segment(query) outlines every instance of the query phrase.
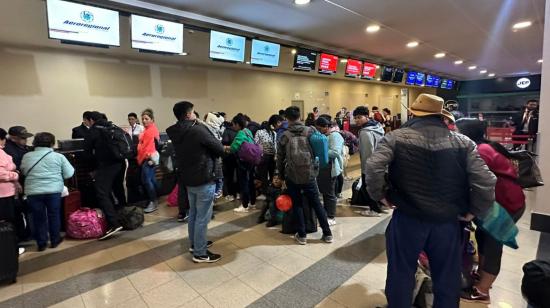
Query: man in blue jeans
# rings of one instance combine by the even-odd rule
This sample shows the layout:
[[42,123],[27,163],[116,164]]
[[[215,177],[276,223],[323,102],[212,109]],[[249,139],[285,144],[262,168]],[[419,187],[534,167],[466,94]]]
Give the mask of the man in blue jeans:
[[287,189],[292,200],[293,206],[294,219],[297,224],[298,231],[295,235],[295,239],[299,245],[307,245],[306,234],[306,230],[303,205],[302,200],[302,194],[306,197],[310,205],[315,211],[323,232],[322,240],[327,243],[332,243],[333,237],[327,219],[326,213],[319,199],[319,191],[317,185],[316,178],[318,174],[319,164],[317,159],[315,159],[309,141],[312,132],[311,128],[305,126],[299,121],[301,113],[299,108],[295,106],[290,106],[285,111],[285,115],[289,123],[288,130],[284,132],[278,143],[277,162],[277,167],[280,177],[286,181]]
[[173,110],[174,114],[178,121],[175,125],[170,126],[166,131],[174,145],[179,181],[187,190],[189,205],[189,212],[188,225],[190,245],[189,251],[193,254],[193,262],[198,263],[212,263],[220,260],[221,255],[210,252],[207,248],[211,246],[212,242],[207,240],[207,226],[211,218],[216,186],[215,180],[222,178],[221,168],[217,168],[218,158],[223,155],[224,151],[222,144],[208,129],[205,125],[197,121],[193,104],[186,101],[175,103]]

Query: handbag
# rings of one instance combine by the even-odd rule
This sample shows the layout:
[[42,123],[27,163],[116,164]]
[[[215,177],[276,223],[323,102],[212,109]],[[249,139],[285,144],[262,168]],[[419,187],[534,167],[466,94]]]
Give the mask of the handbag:
[[516,180],[517,184],[524,188],[531,188],[545,185],[542,178],[541,172],[536,161],[537,154],[531,152],[529,151],[523,150],[521,151],[514,151],[510,152],[510,161],[512,162],[518,173],[518,179]]

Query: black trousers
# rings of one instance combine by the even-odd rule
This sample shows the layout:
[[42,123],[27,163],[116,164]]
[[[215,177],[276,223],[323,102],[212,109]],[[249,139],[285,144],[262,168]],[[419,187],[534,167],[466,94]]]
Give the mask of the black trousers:
[[269,186],[269,184],[272,180],[274,175],[276,165],[275,164],[275,160],[274,155],[267,154],[263,156],[262,161],[257,167],[257,177],[262,183],[262,193],[265,195]]
[[377,201],[373,200],[370,196],[367,191],[366,183],[365,174],[362,174],[362,184],[361,189],[363,192],[367,200],[367,204],[373,212],[374,211],[380,213],[382,212],[381,208]]
[[237,165],[237,161],[235,155],[229,155],[223,159],[223,164],[224,186],[224,195],[228,196],[233,195],[236,199],[239,188],[238,184],[236,180]]
[[122,183],[114,183],[124,179],[124,174],[126,166],[125,162],[106,165],[102,165],[96,169],[94,177],[94,185],[96,193],[98,205],[103,210],[110,228],[116,228],[120,226],[119,217],[111,196],[111,193],[115,190],[112,188],[116,187],[117,194],[120,194],[119,185],[123,187]]
[[15,198],[16,197],[12,196],[10,197],[0,198],[0,221],[4,220],[5,221],[9,222],[15,225],[15,213],[16,215],[15,208]]
[[343,172],[338,176],[336,177],[336,181],[335,186],[336,184],[335,193],[338,195],[342,193],[344,183],[344,179]]
[[254,173],[254,167],[246,163],[239,162],[237,171],[237,175],[240,191],[239,189],[241,200],[243,207],[248,208],[249,203],[253,205],[256,203],[256,191],[254,181],[255,178]]

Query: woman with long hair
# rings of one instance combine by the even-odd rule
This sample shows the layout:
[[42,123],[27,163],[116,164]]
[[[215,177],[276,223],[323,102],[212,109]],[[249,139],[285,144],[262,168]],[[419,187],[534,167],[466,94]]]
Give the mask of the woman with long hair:
[[148,199],[148,204],[144,211],[146,213],[150,213],[156,211],[158,208],[158,200],[157,191],[158,185],[155,176],[155,171],[156,167],[159,163],[159,153],[157,152],[156,145],[160,140],[160,135],[155,123],[153,110],[149,108],[143,111],[141,115],[143,125],[146,129],[139,136],[138,152],[137,157],[137,161],[141,168],[141,175],[142,183],[146,191]]
[[279,115],[272,115],[267,122],[264,122],[261,129],[256,133],[254,140],[256,144],[262,146],[263,152],[262,162],[260,164],[257,168],[258,178],[262,183],[262,193],[265,195],[268,185],[272,180],[275,170],[275,157],[277,150],[277,135],[276,130],[280,127],[283,120]]

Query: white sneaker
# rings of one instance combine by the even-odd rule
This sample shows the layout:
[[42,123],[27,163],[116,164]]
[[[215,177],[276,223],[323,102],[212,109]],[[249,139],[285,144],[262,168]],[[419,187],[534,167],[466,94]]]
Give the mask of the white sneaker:
[[366,217],[381,217],[381,214],[371,210],[362,210],[364,211],[360,211],[359,214]]
[[229,195],[225,197],[226,201],[227,201],[231,202],[235,200],[234,196],[230,195]]
[[328,222],[329,226],[333,226],[336,225],[336,221],[335,218],[328,218]]
[[267,200],[266,199],[266,196],[265,195],[261,195],[257,197],[256,200],[263,201]]
[[23,247],[19,247],[18,250],[18,254],[21,255],[24,253],[25,253],[26,249]]
[[148,206],[144,209],[144,213],[151,213],[157,210],[158,208],[158,204],[157,206],[156,202],[149,202]]
[[244,208],[241,204],[239,207],[234,209],[234,212],[237,213],[248,213],[249,211],[249,209],[248,208]]
[[248,208],[251,210],[256,210],[257,208],[255,204],[251,204],[251,206],[250,204]]

